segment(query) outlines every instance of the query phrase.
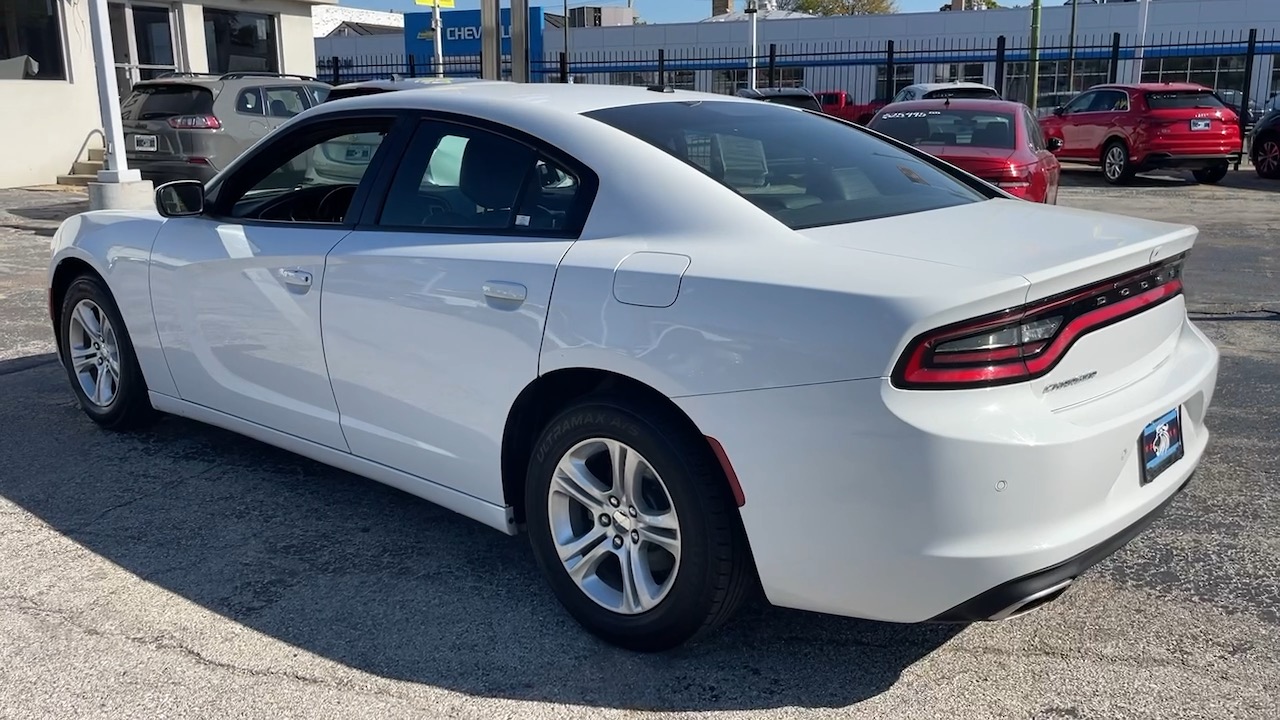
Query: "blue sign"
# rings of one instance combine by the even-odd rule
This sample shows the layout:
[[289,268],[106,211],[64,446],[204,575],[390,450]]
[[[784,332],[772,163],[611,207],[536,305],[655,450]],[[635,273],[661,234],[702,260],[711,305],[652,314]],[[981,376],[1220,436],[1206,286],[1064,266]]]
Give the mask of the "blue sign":
[[[441,11],[442,39],[442,54],[447,57],[468,56],[478,57],[481,53],[481,10],[476,10]],[[432,58],[434,51],[432,28],[432,11],[405,13],[404,31],[406,54],[421,58]],[[528,41],[530,58],[534,60],[542,60],[544,19],[542,7],[529,7]],[[501,29],[500,52],[505,56],[511,53],[510,30],[510,8],[500,8],[499,23]]]

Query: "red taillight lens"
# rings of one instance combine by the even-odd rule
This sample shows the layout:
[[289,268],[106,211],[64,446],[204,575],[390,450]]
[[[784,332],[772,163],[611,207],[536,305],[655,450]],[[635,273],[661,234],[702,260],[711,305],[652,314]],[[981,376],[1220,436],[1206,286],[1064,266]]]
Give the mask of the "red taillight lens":
[[220,121],[216,116],[210,115],[185,115],[183,116],[176,116],[168,118],[168,123],[172,128],[179,129],[220,129],[222,126]]
[[1140,313],[1181,293],[1184,254],[1165,262],[1054,297],[922,334],[909,345],[893,372],[893,385],[906,389],[949,389],[986,387],[1030,380],[1048,373],[1076,340],[1088,333]]

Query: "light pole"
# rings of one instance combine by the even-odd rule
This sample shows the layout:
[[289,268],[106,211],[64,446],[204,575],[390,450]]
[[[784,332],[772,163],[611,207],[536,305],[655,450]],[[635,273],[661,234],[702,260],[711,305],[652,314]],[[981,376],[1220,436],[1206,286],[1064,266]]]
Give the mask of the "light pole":
[[758,0],[745,0],[744,12],[749,16],[750,35],[748,88],[754,91],[757,87],[757,30]]
[[1150,0],[1138,0],[1139,6],[1139,33],[1138,42],[1135,52],[1135,58],[1137,65],[1136,76],[1136,80],[1141,81],[1144,62],[1144,53],[1147,37],[1149,16]]
[[1071,12],[1069,37],[1068,74],[1068,84],[1067,91],[1074,94],[1076,41],[1078,0],[1072,0],[1071,5]]
[[1033,113],[1037,110],[1039,89],[1039,46],[1041,22],[1041,0],[1032,0],[1032,8],[1031,31],[1029,45],[1029,65],[1028,70],[1030,78],[1030,96],[1028,104]]

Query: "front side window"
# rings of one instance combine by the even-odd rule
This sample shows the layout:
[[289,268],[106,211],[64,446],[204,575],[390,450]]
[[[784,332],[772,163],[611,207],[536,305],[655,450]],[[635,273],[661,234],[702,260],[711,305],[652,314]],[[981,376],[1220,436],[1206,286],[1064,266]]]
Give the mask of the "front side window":
[[954,109],[918,111],[893,111],[887,107],[885,112],[873,119],[870,128],[911,145],[924,146],[976,147],[999,149],[1013,149],[1015,145],[1015,119],[1012,114],[995,112]]
[[979,202],[987,197],[923,157],[894,146],[855,127],[821,115],[799,113],[765,103],[699,101],[695,102],[666,102],[602,109],[585,115],[645,141],[704,172],[793,229],[853,222]]
[[0,80],[44,79],[51,80],[66,80],[63,56],[62,35],[58,8],[63,4],[44,0],[3,0],[0,4]]
[[1078,96],[1066,105],[1065,114],[1075,114],[1089,111],[1092,104],[1097,100],[1099,93],[1095,92],[1086,92]]
[[394,178],[379,219],[379,225],[402,228],[529,233],[573,233],[580,224],[579,202],[580,182],[575,175],[530,146],[486,130],[440,122],[426,121],[419,127]]
[[279,54],[275,16],[257,13],[205,8],[203,12],[209,71],[213,73],[244,72],[279,72]]
[[276,140],[231,176],[221,190],[217,203],[221,214],[234,218],[265,220],[281,222],[344,223],[351,200],[391,127],[391,121],[383,119],[357,119],[328,123],[318,128],[300,129]]

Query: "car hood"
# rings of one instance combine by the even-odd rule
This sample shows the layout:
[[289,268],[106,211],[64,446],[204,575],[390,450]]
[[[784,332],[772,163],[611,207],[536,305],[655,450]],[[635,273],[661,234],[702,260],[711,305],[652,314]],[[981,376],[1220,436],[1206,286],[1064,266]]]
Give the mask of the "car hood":
[[1094,281],[1136,269],[1190,250],[1199,231],[1193,227],[1004,198],[941,209],[849,224],[799,230],[809,239],[867,252],[873,252],[1022,277],[1032,284],[1028,301],[1057,294]]

